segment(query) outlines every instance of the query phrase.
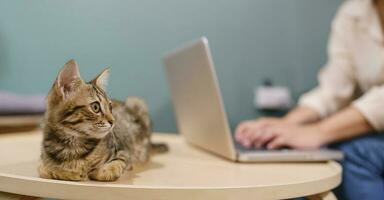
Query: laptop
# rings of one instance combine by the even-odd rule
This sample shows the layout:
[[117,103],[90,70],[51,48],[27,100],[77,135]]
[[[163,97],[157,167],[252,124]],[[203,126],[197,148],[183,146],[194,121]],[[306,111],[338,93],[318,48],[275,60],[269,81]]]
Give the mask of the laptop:
[[165,70],[167,75],[178,126],[180,132],[187,142],[195,146],[214,154],[236,162],[317,162],[343,158],[342,152],[327,149],[311,150],[294,150],[290,149],[278,150],[261,150],[255,149],[251,151],[238,148],[232,136],[220,91],[216,74],[207,38],[203,37],[195,41],[189,43],[182,47],[167,54],[164,59]]

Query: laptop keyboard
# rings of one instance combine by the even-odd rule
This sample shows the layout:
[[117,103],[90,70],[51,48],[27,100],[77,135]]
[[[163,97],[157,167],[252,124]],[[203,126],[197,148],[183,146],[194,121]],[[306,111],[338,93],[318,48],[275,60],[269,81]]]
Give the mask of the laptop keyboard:
[[264,151],[286,151],[291,149],[287,148],[283,148],[279,149],[269,150],[264,147],[262,148],[258,148],[258,149],[253,147],[249,148],[244,147],[244,146],[239,143],[235,142],[235,146],[236,150],[239,150],[237,151],[245,153],[247,152]]
[[267,151],[267,149],[265,148],[255,149],[257,148],[247,148],[242,145],[239,143],[235,142],[235,146],[236,150],[238,150],[240,152],[246,152],[261,151]]

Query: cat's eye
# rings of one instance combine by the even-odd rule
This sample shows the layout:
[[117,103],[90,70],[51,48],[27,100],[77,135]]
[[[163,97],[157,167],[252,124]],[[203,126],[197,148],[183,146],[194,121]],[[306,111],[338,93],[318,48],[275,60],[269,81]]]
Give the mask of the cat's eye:
[[100,106],[99,102],[93,102],[91,105],[91,107],[93,111],[93,112],[97,113],[100,112]]

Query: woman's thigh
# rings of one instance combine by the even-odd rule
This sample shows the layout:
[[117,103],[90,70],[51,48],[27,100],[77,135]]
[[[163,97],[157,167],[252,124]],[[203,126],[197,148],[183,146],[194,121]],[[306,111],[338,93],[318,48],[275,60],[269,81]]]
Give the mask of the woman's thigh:
[[340,199],[384,199],[384,183],[383,179],[384,167],[384,134],[376,133],[367,135],[337,144],[330,145],[331,148],[342,150],[345,156],[344,160],[340,162],[343,167],[343,182],[337,190],[336,192]]

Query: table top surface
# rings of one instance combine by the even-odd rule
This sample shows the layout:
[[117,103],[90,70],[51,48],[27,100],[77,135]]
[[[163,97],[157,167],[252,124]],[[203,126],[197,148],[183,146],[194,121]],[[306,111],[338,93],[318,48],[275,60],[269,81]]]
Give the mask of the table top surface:
[[280,199],[311,195],[331,190],[341,182],[341,167],[334,161],[315,163],[267,163],[249,164],[232,162],[210,154],[186,144],[182,138],[175,134],[154,134],[153,142],[166,142],[170,147],[170,151],[165,154],[154,156],[147,165],[140,167],[135,167],[133,171],[126,172],[117,182],[97,182],[93,181],[75,182],[44,179],[38,177],[37,170],[42,135],[40,131],[33,131],[24,133],[0,134],[0,191],[35,196],[71,199],[120,199],[128,198],[143,199],[157,197],[156,199],[176,199],[180,198],[187,199],[237,199],[242,196],[247,197],[253,195],[265,199]]

